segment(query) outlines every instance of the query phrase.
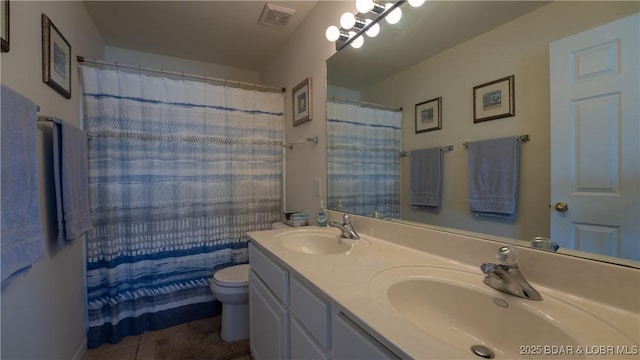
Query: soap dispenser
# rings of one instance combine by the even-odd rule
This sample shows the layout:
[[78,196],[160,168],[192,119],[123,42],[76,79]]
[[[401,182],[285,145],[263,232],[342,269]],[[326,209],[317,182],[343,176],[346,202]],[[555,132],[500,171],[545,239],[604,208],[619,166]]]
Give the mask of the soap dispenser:
[[320,202],[320,208],[317,214],[316,219],[316,225],[320,227],[326,227],[327,225],[328,216],[324,209],[324,204],[322,200]]

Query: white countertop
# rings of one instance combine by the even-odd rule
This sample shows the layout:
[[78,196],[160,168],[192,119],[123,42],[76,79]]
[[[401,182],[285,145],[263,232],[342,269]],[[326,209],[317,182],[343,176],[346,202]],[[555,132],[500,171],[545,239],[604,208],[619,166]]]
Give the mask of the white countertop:
[[[254,244],[272,255],[296,273],[310,282],[359,320],[360,325],[378,338],[385,339],[391,348],[399,349],[408,356],[418,359],[436,358],[479,359],[468,350],[463,351],[428,335],[404,319],[390,306],[385,307],[380,305],[380,301],[374,301],[370,287],[370,281],[374,276],[382,271],[397,267],[416,266],[442,267],[481,273],[479,265],[473,266],[447,258],[438,256],[383,240],[361,234],[361,239],[356,241],[354,249],[348,254],[326,255],[309,255],[289,250],[282,245],[276,235],[284,232],[297,231],[301,229],[291,228],[248,233]],[[626,323],[622,325],[628,329],[637,326],[637,319],[624,312],[620,316]],[[602,311],[608,307],[580,299],[582,305],[592,306],[590,310]],[[532,283],[543,295],[555,291]],[[340,230],[328,227],[326,231],[332,231],[339,236]],[[613,313],[621,313],[615,309],[608,309]],[[496,291],[496,296],[505,295]],[[587,345],[607,345],[605,344],[583,344]]]

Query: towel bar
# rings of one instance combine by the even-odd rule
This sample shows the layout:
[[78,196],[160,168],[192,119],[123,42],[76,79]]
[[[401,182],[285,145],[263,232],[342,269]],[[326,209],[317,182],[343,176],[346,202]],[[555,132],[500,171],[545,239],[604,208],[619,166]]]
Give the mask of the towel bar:
[[[530,136],[527,134],[526,134],[518,137],[519,141],[522,142],[526,142],[530,140]],[[468,147],[468,143],[470,142],[463,142],[462,145],[466,148]]]
[[[454,145],[447,145],[449,146],[444,146],[439,149],[443,152],[452,151],[454,150]],[[400,151],[399,153],[400,157],[408,156],[410,155],[410,151]]]
[[308,142],[314,142],[312,143],[318,144],[318,137],[316,136],[314,137],[308,137],[308,138],[296,141],[289,144],[287,144],[281,145],[285,148],[292,149],[294,145],[303,143]]

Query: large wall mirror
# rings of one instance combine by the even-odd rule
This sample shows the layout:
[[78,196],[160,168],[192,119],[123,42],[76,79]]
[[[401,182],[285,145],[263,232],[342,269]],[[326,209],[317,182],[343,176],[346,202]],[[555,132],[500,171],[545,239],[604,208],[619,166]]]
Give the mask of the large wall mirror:
[[[527,244],[535,237],[544,237],[560,244],[559,252],[640,268],[640,215],[638,125],[637,98],[620,103],[635,103],[634,133],[625,137],[616,125],[606,125],[601,132],[582,134],[580,150],[591,144],[600,144],[593,150],[580,152],[593,155],[590,159],[581,158],[582,172],[602,154],[612,165],[611,175],[601,181],[631,184],[631,189],[612,197],[626,197],[621,210],[634,219],[630,226],[623,229],[593,220],[587,223],[571,222],[570,235],[560,235],[553,227],[582,207],[595,214],[605,208],[602,202],[584,206],[568,198],[560,198],[554,193],[557,184],[575,180],[574,169],[555,163],[555,159],[567,157],[552,149],[559,136],[567,136],[566,143],[575,144],[577,140],[552,128],[553,101],[571,101],[555,95],[550,45],[568,37],[628,18],[640,12],[640,2],[511,1],[428,1],[416,9],[402,3],[403,18],[394,26],[380,20],[381,32],[375,39],[366,37],[362,48],[343,47],[327,61],[327,169],[328,209],[399,221],[483,234],[488,238]],[[528,136],[528,141],[520,143],[517,209],[515,219],[475,216],[469,209],[469,179],[468,142],[511,136]],[[411,205],[411,151],[433,147],[442,147],[442,188],[439,208]],[[487,121],[474,121],[474,94],[498,79],[513,84],[515,113]],[[571,58],[584,66],[604,54],[611,64],[629,62],[617,59],[616,50],[596,46],[583,60]],[[602,108],[603,119],[618,114],[615,102],[601,107],[576,106],[582,113],[584,123]],[[595,184],[582,192],[598,192],[598,188],[609,185]],[[630,166],[636,166],[626,174],[627,179],[616,178]],[[639,59],[637,46],[628,59]],[[555,175],[564,171],[566,180],[558,180]],[[638,87],[638,80],[629,79],[631,87]],[[569,211],[561,212],[563,201],[568,204]],[[622,153],[632,156],[620,161]]]

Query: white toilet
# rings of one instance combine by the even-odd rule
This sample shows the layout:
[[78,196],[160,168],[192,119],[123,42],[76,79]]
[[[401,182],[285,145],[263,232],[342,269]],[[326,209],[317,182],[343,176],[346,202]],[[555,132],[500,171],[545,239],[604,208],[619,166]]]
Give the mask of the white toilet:
[[225,268],[214,273],[210,283],[210,287],[213,294],[218,301],[222,303],[221,328],[220,337],[225,342],[233,342],[249,338],[248,279],[250,265],[244,264]]

